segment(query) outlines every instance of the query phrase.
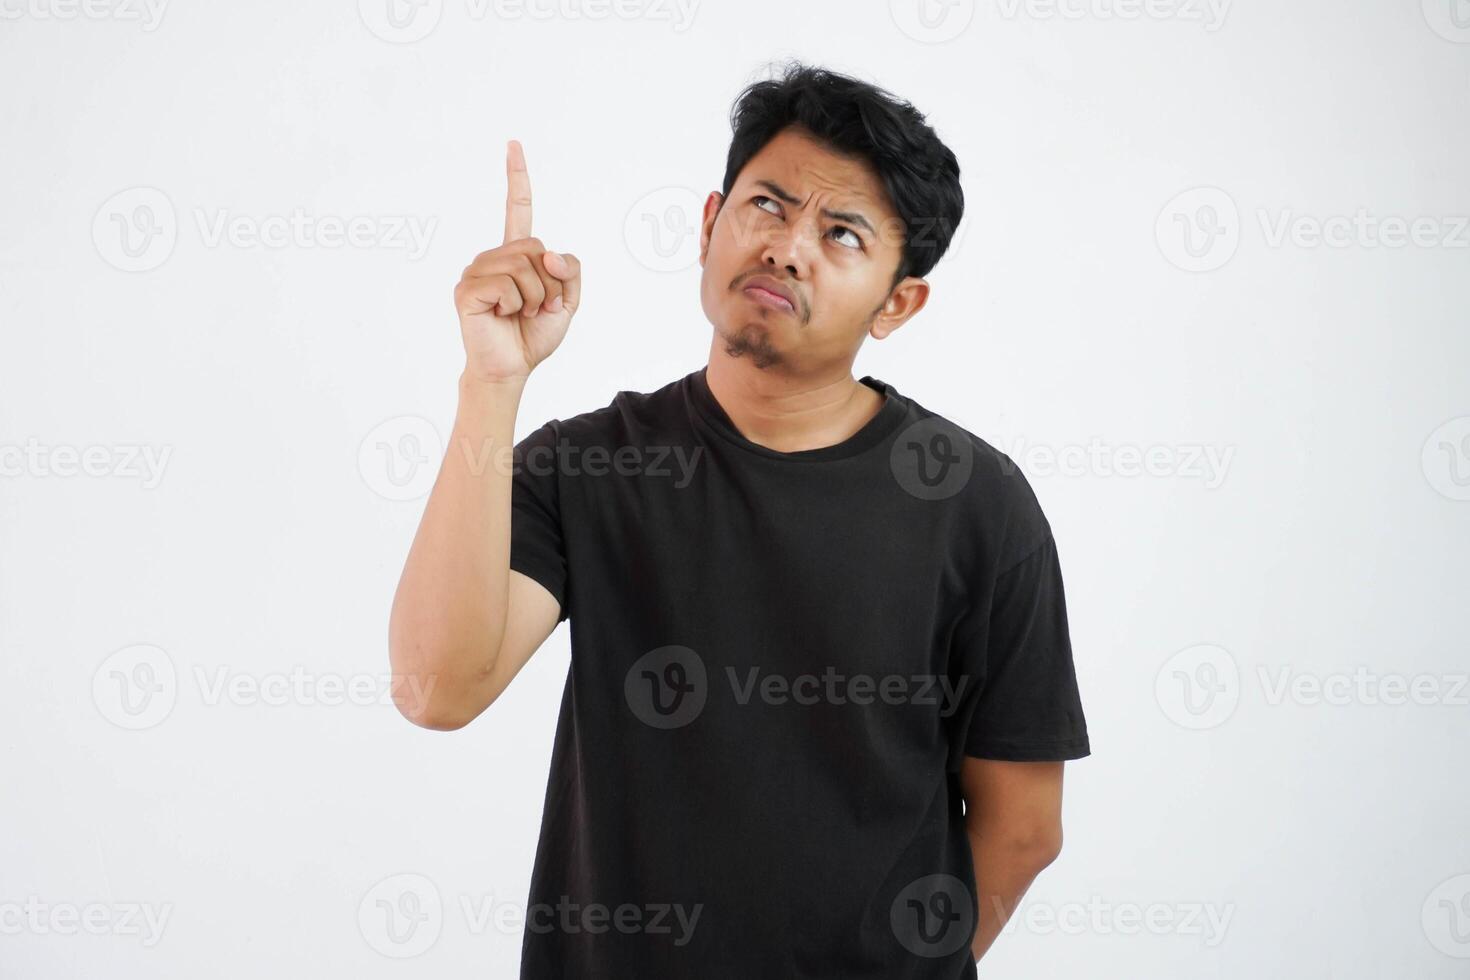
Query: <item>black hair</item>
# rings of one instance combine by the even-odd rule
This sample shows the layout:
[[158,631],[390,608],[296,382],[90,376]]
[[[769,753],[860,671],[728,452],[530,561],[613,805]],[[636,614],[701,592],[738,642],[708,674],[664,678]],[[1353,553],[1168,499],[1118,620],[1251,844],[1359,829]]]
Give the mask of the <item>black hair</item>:
[[795,124],[843,155],[863,158],[874,168],[904,226],[904,249],[890,288],[906,276],[926,276],[946,251],[963,213],[964,204],[957,159],[913,105],[872,84],[823,68],[790,61],[779,77],[749,84],[739,95],[731,112],[732,140],[728,153],[722,193],[725,199],[744,165],[782,130]]

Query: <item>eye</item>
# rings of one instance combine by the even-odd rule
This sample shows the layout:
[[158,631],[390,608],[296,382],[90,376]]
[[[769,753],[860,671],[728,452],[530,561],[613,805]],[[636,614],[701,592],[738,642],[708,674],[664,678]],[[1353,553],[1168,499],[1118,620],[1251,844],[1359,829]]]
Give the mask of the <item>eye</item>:
[[[852,242],[844,247],[856,250],[862,250],[863,244],[861,236],[849,226],[835,226],[828,235],[838,235],[845,234],[851,237]],[[755,195],[752,199],[752,203],[768,213],[780,217],[781,213],[780,205],[773,199],[764,195]],[[763,207],[763,203],[771,204],[774,210],[769,210]]]

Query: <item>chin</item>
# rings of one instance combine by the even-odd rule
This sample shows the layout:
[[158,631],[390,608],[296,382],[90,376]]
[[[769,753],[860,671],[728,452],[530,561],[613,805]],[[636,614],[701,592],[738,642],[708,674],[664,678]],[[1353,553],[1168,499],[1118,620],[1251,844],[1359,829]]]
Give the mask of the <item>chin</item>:
[[765,324],[746,322],[734,330],[721,330],[720,334],[727,354],[734,358],[748,359],[755,367],[763,369],[782,363],[784,359],[782,351],[771,344],[768,330]]

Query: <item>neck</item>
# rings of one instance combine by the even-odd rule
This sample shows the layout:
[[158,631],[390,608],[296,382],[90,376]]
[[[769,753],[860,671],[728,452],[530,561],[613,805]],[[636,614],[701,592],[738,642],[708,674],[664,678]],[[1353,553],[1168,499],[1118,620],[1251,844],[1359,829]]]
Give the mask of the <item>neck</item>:
[[823,448],[843,442],[862,429],[881,409],[885,397],[852,377],[851,363],[804,375],[787,370],[757,368],[747,359],[730,357],[719,346],[717,337],[710,354],[706,375],[709,390],[741,435],[763,447],[779,452],[795,452]]

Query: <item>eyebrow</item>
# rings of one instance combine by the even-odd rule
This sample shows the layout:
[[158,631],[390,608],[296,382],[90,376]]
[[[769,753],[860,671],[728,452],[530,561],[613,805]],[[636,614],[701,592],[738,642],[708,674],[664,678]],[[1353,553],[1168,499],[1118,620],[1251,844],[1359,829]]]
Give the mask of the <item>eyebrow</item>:
[[[862,214],[854,212],[835,211],[823,208],[821,212],[823,216],[833,220],[845,222],[863,227],[871,234],[876,235],[875,229]],[[774,182],[768,180],[760,179],[754,183],[768,190],[777,198],[787,204],[800,205],[799,199]]]

